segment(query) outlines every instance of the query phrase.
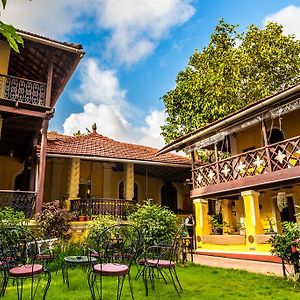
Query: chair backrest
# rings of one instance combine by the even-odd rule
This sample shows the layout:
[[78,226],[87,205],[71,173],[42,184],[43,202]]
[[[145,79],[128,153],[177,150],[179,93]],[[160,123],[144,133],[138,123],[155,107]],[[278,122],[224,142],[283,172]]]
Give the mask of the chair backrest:
[[0,239],[1,243],[0,252],[0,260],[10,267],[16,266],[18,265],[33,264],[38,254],[38,247],[34,237],[29,231],[18,228],[6,228],[4,229],[0,229]]
[[114,225],[104,230],[100,235],[96,244],[96,251],[98,255],[98,258],[101,263],[118,263],[130,265],[134,261],[135,261],[139,253],[140,245],[141,238],[139,230],[134,226],[129,224],[117,224],[119,225]]

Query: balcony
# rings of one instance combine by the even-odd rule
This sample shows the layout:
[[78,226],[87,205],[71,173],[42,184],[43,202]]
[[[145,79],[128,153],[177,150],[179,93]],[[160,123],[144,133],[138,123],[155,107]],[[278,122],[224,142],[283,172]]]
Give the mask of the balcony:
[[223,196],[237,193],[241,190],[248,188],[261,187],[282,184],[285,182],[293,183],[293,181],[300,177],[300,136],[292,138],[281,142],[240,154],[220,161],[192,169],[193,179],[193,186],[192,197],[207,196]]
[[71,200],[71,211],[75,212],[79,212],[84,215],[100,215],[98,214],[106,215],[111,215],[115,217],[115,218],[126,219],[128,212],[133,210],[135,202],[131,200],[119,199],[112,199],[94,198],[89,199],[81,199]]
[[21,211],[25,213],[26,218],[30,218],[34,216],[36,197],[36,192],[24,191],[0,190],[0,191],[0,208],[11,207],[15,209],[17,211]]
[[41,82],[24,79],[12,76],[9,76],[0,74],[0,99],[9,101],[7,103],[15,104],[16,108],[19,104],[24,104],[39,107],[46,107],[46,94],[47,84]]

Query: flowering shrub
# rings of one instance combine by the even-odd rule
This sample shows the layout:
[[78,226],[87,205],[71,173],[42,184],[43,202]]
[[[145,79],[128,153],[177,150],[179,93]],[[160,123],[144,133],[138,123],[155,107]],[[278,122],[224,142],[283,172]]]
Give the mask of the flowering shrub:
[[276,256],[282,259],[290,264],[294,265],[295,272],[299,272],[299,261],[300,239],[300,225],[290,222],[282,222],[282,234],[276,234],[270,239],[271,245],[271,253]]
[[69,237],[69,231],[71,226],[71,222],[73,218],[73,215],[63,208],[61,208],[59,200],[56,200],[45,204],[44,203],[42,212],[36,215],[36,221],[40,228],[41,233],[42,237],[47,238],[62,238],[64,239]]

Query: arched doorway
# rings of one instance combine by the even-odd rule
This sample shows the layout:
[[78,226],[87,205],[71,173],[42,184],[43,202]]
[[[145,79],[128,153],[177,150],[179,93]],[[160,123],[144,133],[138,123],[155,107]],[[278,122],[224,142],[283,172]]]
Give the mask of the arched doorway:
[[168,207],[171,210],[175,212],[177,211],[177,189],[170,183],[166,183],[162,186],[161,191],[161,205],[164,206]]
[[268,143],[271,144],[277,143],[284,140],[284,135],[282,131],[280,129],[276,128],[272,128],[271,131],[268,132]]

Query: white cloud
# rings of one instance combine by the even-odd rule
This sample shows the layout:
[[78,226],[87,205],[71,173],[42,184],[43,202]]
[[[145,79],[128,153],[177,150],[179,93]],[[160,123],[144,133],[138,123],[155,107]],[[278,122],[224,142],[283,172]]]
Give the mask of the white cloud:
[[13,24],[18,28],[55,38],[65,38],[66,35],[85,30],[89,32],[93,30],[105,29],[109,31],[110,36],[107,42],[106,48],[111,59],[120,63],[130,65],[137,62],[153,52],[159,41],[167,35],[172,28],[182,24],[188,20],[194,14],[195,10],[192,4],[192,0],[98,0],[51,0],[51,1],[39,0],[29,1],[23,0],[8,1],[7,9],[3,13],[3,20]]
[[124,63],[129,65],[138,61],[151,53],[157,44],[159,40],[166,36],[173,27],[180,25],[187,21],[194,14],[195,10],[191,4],[191,0],[138,0],[101,0],[101,4],[98,8],[99,21],[98,22],[100,26],[111,30],[111,38],[108,44],[108,48],[112,54],[116,56],[120,63]]
[[75,99],[82,103],[101,103],[110,104],[123,103],[126,95],[126,91],[120,88],[118,79],[115,71],[107,69],[102,69],[97,60],[91,58],[84,60],[80,69],[80,76],[81,80],[79,88],[80,92],[74,94]]
[[7,7],[2,13],[2,17],[4,22],[12,23],[17,28],[50,37],[63,38],[66,34],[70,34],[75,31],[83,27],[84,25],[80,19],[85,14],[85,7],[83,4],[83,0],[50,0],[52,1],[36,0],[31,1],[23,0],[15,0],[13,1],[8,1]]
[[295,34],[298,39],[300,39],[300,7],[298,6],[291,5],[284,8],[272,15],[267,16],[264,20],[264,24],[265,24],[270,21],[276,22],[284,26],[284,32],[287,34]]
[[65,121],[63,125],[65,134],[71,135],[79,130],[85,134],[87,128],[91,130],[92,123],[96,123],[98,128],[97,132],[116,140],[121,141],[145,145],[157,148],[161,148],[164,144],[163,139],[160,135],[160,127],[164,122],[165,116],[164,112],[156,110],[151,111],[145,118],[145,126],[139,127],[134,125],[129,121],[134,117],[136,118],[142,115],[136,108],[129,104],[126,98],[126,91],[122,90],[115,72],[113,71],[101,68],[100,64],[94,59],[87,59],[81,67],[80,76],[81,83],[78,90],[74,92],[74,98],[85,104],[81,113],[71,114]]

